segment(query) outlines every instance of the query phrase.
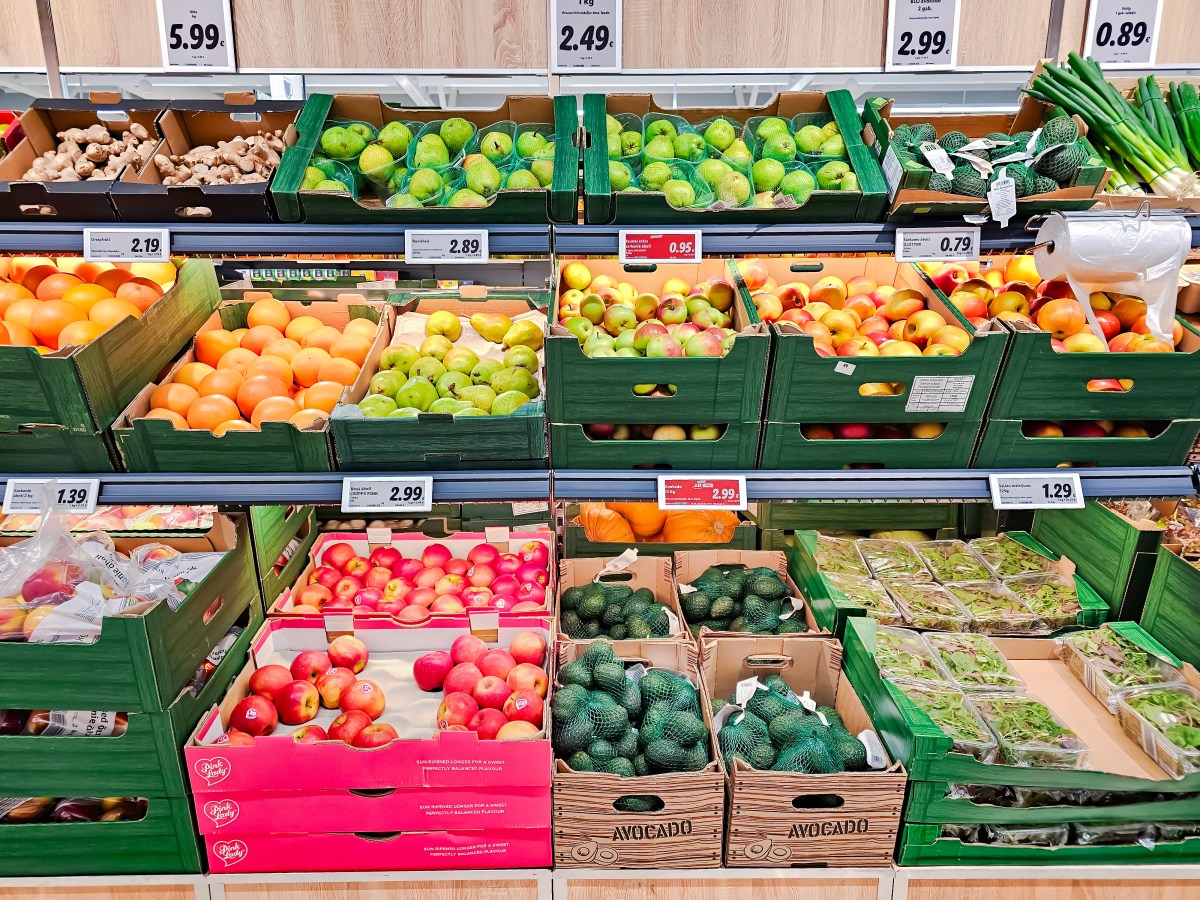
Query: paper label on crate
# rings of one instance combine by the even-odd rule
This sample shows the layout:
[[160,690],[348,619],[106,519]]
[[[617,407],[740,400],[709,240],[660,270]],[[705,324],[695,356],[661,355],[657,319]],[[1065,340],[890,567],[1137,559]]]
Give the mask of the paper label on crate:
[[157,4],[163,67],[169,71],[233,71],[235,67],[230,0],[157,0]]
[[960,0],[890,0],[888,7],[888,23],[885,62],[885,70],[890,71],[919,69],[924,70],[952,70],[956,65]]
[[634,548],[629,548],[618,556],[611,559],[599,570],[593,580],[595,582],[599,582],[604,576],[618,573],[625,570],[636,561],[638,557],[638,551]]
[[887,764],[887,756],[883,746],[876,732],[867,729],[857,735],[859,741],[863,744],[867,754],[867,761],[870,768],[878,770],[886,768]]
[[46,505],[53,505],[56,511],[87,515],[95,512],[100,489],[99,479],[54,479],[54,496],[45,498],[48,503],[43,502],[48,479],[36,479],[16,478],[6,480],[2,509],[5,515],[43,512]]
[[681,632],[680,623],[678,617],[669,609],[663,609],[668,619],[670,634],[677,634]]
[[543,530],[543,525],[530,523],[530,524],[516,525],[510,530],[514,533],[534,533]]
[[625,670],[625,674],[627,679],[635,683],[639,682],[645,675],[648,670],[643,663],[638,663]]
[[384,512],[399,513],[430,512],[432,508],[433,490],[433,480],[431,476],[409,476],[384,478],[354,477],[344,478],[342,484],[341,513],[348,514]]
[[804,604],[803,599],[796,597],[789,598],[791,608],[779,616],[780,620],[788,620],[798,613],[802,612],[804,608]]
[[833,370],[837,373],[849,376],[852,375],[856,368],[855,364],[843,360],[836,363]]
[[[736,724],[744,714],[742,707],[735,703],[729,703],[720,709],[713,717],[714,731],[718,734],[726,724]],[[730,723],[727,721],[737,714],[738,717],[734,722]]]
[[487,543],[495,545],[507,545],[512,530],[505,526],[485,526],[484,530],[485,540]]
[[740,707],[744,707],[757,690],[766,690],[765,686],[760,682],[756,675],[742,680],[737,683],[735,690],[735,704]]
[[443,264],[480,264],[489,262],[489,232],[485,229],[425,230],[409,229],[405,233],[405,262],[410,263]]
[[1090,0],[1083,55],[1090,56],[1105,69],[1150,67],[1155,64],[1161,24],[1162,0]]
[[956,376],[923,376],[914,376],[906,402],[905,409],[906,413],[960,413],[965,411],[970,397],[974,379],[974,375]]
[[894,199],[898,190],[903,171],[903,166],[895,152],[894,147],[889,145],[881,166],[887,184],[889,199]]
[[544,501],[518,501],[511,504],[513,514],[518,516],[549,512],[549,503]]
[[989,486],[993,506],[997,509],[1025,509],[1084,508],[1084,498],[1078,473],[1055,472],[1050,474],[1031,473],[1027,474],[1007,473],[989,475]]
[[940,174],[949,175],[954,170],[954,165],[944,148],[932,141],[925,141],[920,146],[920,150],[933,169]]
[[113,735],[116,727],[118,713],[109,711],[69,711],[51,710],[49,716],[50,722],[40,735],[48,737],[67,736],[107,737]]
[[681,595],[686,595],[697,592],[697,590],[693,585],[689,584],[682,584],[682,583],[677,586]]
[[1007,226],[1010,219],[1016,215],[1017,207],[1014,180],[1007,175],[1006,169],[1001,168],[999,173],[988,190],[987,195],[991,216],[1003,227]]
[[947,228],[897,228],[895,239],[895,257],[898,262],[913,262],[936,261],[940,262],[973,261],[979,258],[980,229],[967,227]]
[[551,5],[552,24],[551,45],[551,71],[555,73],[576,74],[620,71],[622,62],[622,0],[556,0]]
[[170,258],[170,232],[166,229],[122,228],[84,228],[84,257],[86,261],[107,262],[167,262]]
[[804,693],[797,698],[800,705],[810,712],[816,713],[817,709],[817,704],[811,697],[809,691],[805,690]]

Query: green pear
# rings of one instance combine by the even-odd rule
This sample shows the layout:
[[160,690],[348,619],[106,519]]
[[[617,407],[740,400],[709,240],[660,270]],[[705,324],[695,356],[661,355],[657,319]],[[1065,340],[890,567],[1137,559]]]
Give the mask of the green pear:
[[493,163],[486,159],[482,159],[466,170],[466,182],[467,188],[485,198],[494,194],[499,190],[501,182],[501,176],[499,171]]
[[620,133],[622,130],[622,126],[619,120],[610,114],[606,114],[606,129],[608,134]]
[[471,408],[473,405],[467,401],[456,399],[452,397],[442,397],[432,402],[427,410],[430,414],[446,414],[453,415]]
[[386,124],[380,131],[378,137],[380,144],[395,158],[399,158],[405,155],[413,136],[409,127],[400,121],[394,121]]
[[359,168],[365,177],[374,183],[381,184],[386,182],[391,173],[388,167],[395,162],[390,152],[380,144],[370,144],[363,151],[358,160]]
[[699,134],[685,133],[677,136],[672,143],[674,154],[677,158],[697,163],[705,157],[705,145],[704,140]]
[[454,117],[444,121],[439,128],[439,135],[452,156],[457,155],[475,133],[475,127],[472,123],[461,117]]
[[359,135],[367,142],[374,141],[377,137],[377,130],[366,122],[353,122],[346,126],[348,130]]
[[852,172],[846,174],[841,181],[840,189],[846,191],[856,191],[860,190],[859,185],[858,178],[856,174]]
[[503,342],[505,333],[512,327],[512,320],[506,315],[494,313],[481,312],[472,314],[469,321],[472,328],[489,342],[498,344]]
[[387,206],[391,208],[412,209],[416,209],[423,208],[423,204],[410,193],[397,193],[388,199]]
[[535,351],[541,348],[544,343],[544,334],[542,328],[531,320],[521,320],[513,323],[503,336],[502,342],[505,347],[510,348],[517,346],[525,346]]
[[718,200],[725,203],[729,203],[739,206],[746,202],[749,198],[751,191],[749,180],[739,172],[734,172],[729,175],[717,186],[716,195]]
[[349,192],[348,186],[340,181],[334,180],[323,180],[312,189],[316,191]]
[[388,414],[387,418],[414,418],[420,415],[422,410],[412,407],[401,407]]
[[554,163],[552,159],[536,159],[532,161],[530,169],[542,187],[548,187],[551,183],[553,179]]
[[622,146],[621,136],[609,133],[607,140],[608,157],[611,159],[619,159],[623,154],[623,144]]
[[518,155],[524,157],[532,157],[545,147],[548,142],[547,138],[541,133],[534,131],[525,131],[517,137],[516,147]]
[[471,371],[470,375],[474,383],[479,384],[488,382],[493,375],[501,369],[505,367],[505,364],[499,360],[493,359],[481,359]]
[[328,156],[337,159],[354,159],[366,148],[367,140],[360,134],[343,126],[334,126],[323,131],[320,141],[322,152]]
[[515,169],[508,175],[503,188],[510,190],[522,190],[539,189],[542,187],[536,176],[529,169]]
[[645,133],[648,140],[658,136],[664,136],[672,140],[676,137],[677,131],[674,125],[667,119],[663,118],[652,121],[645,126]]
[[366,418],[378,418],[387,416],[398,407],[393,397],[380,394],[370,394],[358,403],[358,407]]
[[447,204],[448,207],[459,208],[481,208],[488,206],[488,201],[481,194],[469,189],[460,189],[453,194]]
[[421,356],[419,349],[407,343],[403,343],[390,346],[384,349],[380,359],[380,369],[398,369],[406,375],[411,367]]
[[672,140],[664,136],[659,136],[650,140],[645,144],[644,153],[646,157],[656,159],[674,159],[675,155]]
[[825,156],[845,157],[846,153],[846,149],[844,139],[839,135],[833,135],[825,140],[820,146],[819,152]]
[[752,176],[756,190],[772,192],[783,178],[786,172],[782,163],[775,159],[765,158],[756,162],[752,169]]
[[611,191],[620,191],[626,189],[631,184],[632,174],[630,168],[623,163],[614,161],[610,161],[609,166],[609,174]]
[[821,190],[841,190],[841,182],[852,173],[848,164],[841,161],[834,161],[825,164],[816,172],[817,183]]
[[637,132],[623,132],[620,137],[620,155],[627,156],[636,155],[640,153],[642,148],[642,136]]
[[433,383],[425,377],[411,377],[397,393],[395,399],[398,406],[415,408],[422,411],[427,410],[431,404],[438,399],[438,393]]
[[784,162],[792,161],[796,155],[796,144],[790,135],[784,133],[773,135],[766,140],[762,149],[761,156],[766,159],[772,159]]
[[719,151],[725,151],[737,137],[737,132],[734,126],[730,121],[723,119],[717,119],[706,128],[703,136],[706,143]]
[[511,348],[504,356],[503,363],[505,367],[519,367],[535,373],[539,367],[537,355],[533,349],[524,345],[519,345]]
[[723,155],[726,162],[735,168],[745,170],[751,166],[754,158],[744,140],[738,139],[733,142]]
[[836,121],[832,120],[821,127],[823,137],[827,139],[833,136],[841,134],[840,129]]
[[436,380],[435,386],[440,397],[454,397],[459,389],[472,385],[469,375],[456,371],[448,371]]
[[488,384],[498,395],[511,391],[520,391],[531,398],[536,398],[540,393],[540,387],[535,377],[529,370],[519,367],[509,367],[501,370],[494,374]]
[[767,117],[760,122],[756,131],[756,136],[761,140],[765,141],[778,134],[789,135],[789,130],[787,121],[781,118],[775,117]]
[[488,413],[474,406],[471,406],[454,413],[455,418],[467,416],[477,416],[488,415]]
[[466,347],[455,347],[447,353],[442,362],[449,372],[458,372],[465,375],[469,374],[479,362],[479,358],[474,351]]
[[402,185],[408,173],[408,169],[398,162],[392,168],[387,183],[388,190],[393,194],[397,194],[401,192]]
[[419,138],[413,154],[412,164],[419,168],[449,165],[449,151],[447,145],[438,135],[427,134]]
[[325,173],[320,169],[314,166],[307,166],[299,190],[306,191],[315,189],[316,185],[325,180]]
[[497,395],[489,385],[469,385],[459,389],[456,393],[457,398],[468,402],[486,413],[491,411],[492,404]]
[[654,162],[644,168],[640,179],[642,189],[650,191],[659,191],[672,176],[671,168],[664,162]]
[[797,169],[786,174],[777,187],[780,192],[794,198],[798,203],[804,204],[816,187],[816,183],[812,175],[804,169]]
[[403,385],[407,379],[407,374],[399,370],[383,370],[375,374],[370,380],[369,389],[373,394],[381,394],[394,397],[396,393]]
[[421,378],[433,384],[447,371],[441,361],[433,357],[424,357],[414,364],[409,373],[409,378]]
[[794,137],[797,148],[802,152],[811,153],[819,152],[821,144],[825,141],[825,136],[820,126],[812,125],[806,125],[796,131]]
[[700,163],[697,167],[697,172],[713,190],[733,170],[727,163],[718,159],[709,159]]
[[757,209],[771,209],[775,208],[774,195],[773,191],[768,190],[756,193],[754,199],[753,207]]
[[666,182],[662,188],[666,201],[674,208],[693,206],[696,200],[695,192],[691,184],[686,181],[678,179],[671,179]]
[[511,136],[502,131],[492,131],[484,135],[480,143],[480,150],[489,161],[495,164],[505,161],[511,155],[513,148],[513,141]]
[[434,200],[442,193],[444,186],[444,182],[440,174],[432,169],[422,167],[412,174],[408,186],[408,193],[422,203],[430,200]]
[[491,405],[491,415],[508,415],[530,401],[530,397],[520,391],[506,391],[497,395]]

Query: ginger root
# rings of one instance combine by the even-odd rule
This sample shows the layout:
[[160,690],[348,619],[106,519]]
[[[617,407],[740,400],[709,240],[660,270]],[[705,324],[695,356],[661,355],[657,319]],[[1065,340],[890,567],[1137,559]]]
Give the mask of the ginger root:
[[21,178],[27,181],[78,181],[85,178],[98,179],[112,179],[118,177],[125,165],[142,166],[153,156],[157,141],[145,126],[135,122],[118,137],[104,124],[98,122],[86,128],[70,128],[56,133],[60,142],[55,150],[46,152],[36,159]]
[[216,146],[202,145],[192,148],[183,154],[166,156],[161,154],[154,157],[154,163],[162,178],[163,183],[169,185],[220,185],[267,182],[280,161],[280,155],[285,148],[282,129],[274,132],[260,131],[253,135],[217,142]]

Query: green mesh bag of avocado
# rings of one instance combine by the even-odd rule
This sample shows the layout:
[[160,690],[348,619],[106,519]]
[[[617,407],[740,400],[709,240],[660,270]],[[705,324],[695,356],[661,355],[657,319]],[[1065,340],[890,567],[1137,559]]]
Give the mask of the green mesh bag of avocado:
[[793,608],[788,585],[775,571],[765,567],[748,568],[740,565],[710,566],[696,578],[689,590],[681,586],[679,600],[685,621],[694,636],[698,638],[701,627],[705,627],[712,631],[741,632],[764,635],[781,635],[805,632],[808,628],[802,615]]

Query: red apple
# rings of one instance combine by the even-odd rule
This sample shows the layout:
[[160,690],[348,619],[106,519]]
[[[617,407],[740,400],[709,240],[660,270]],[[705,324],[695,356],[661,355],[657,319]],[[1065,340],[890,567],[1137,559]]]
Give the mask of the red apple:
[[492,599],[490,606],[495,609],[503,611],[512,609],[517,602],[514,597],[503,594],[495,594]]
[[321,565],[331,566],[340,571],[344,571],[345,564],[357,555],[352,546],[346,542],[332,544],[326,548],[321,558]]
[[433,614],[446,614],[450,615],[459,614],[465,612],[466,607],[457,596],[450,594],[437,597],[429,607],[429,612]]
[[546,696],[548,685],[548,674],[539,666],[527,663],[520,663],[512,669],[507,677],[506,682],[513,691],[524,689],[533,691],[543,698]]
[[371,610],[376,609],[379,603],[383,598],[383,592],[376,588],[365,587],[356,593],[352,599],[354,605],[364,607]]
[[314,583],[299,588],[294,595],[294,604],[312,606],[319,610],[327,603],[335,598],[330,589],[319,583]]
[[383,546],[375,549],[371,554],[369,558],[370,564],[374,567],[381,567],[386,568],[390,571],[396,568],[403,559],[400,550],[393,546]]
[[385,745],[398,739],[399,735],[391,724],[377,722],[367,726],[358,732],[353,739],[352,746],[362,749],[369,749]]
[[442,689],[446,677],[455,665],[449,653],[442,651],[432,651],[419,657],[413,664],[413,678],[421,691],[434,691]]
[[321,609],[322,612],[327,611],[352,611],[355,606],[352,596],[338,596],[328,601]]
[[1062,428],[1064,437],[1075,438],[1100,438],[1107,437],[1109,433],[1104,427],[1095,422],[1078,422],[1072,421],[1064,424]]
[[217,737],[212,743],[213,746],[254,746],[254,738],[250,735],[236,729],[232,729]]
[[347,575],[342,577],[335,585],[333,592],[334,596],[351,600],[356,593],[363,588],[363,584],[359,578]]
[[490,605],[493,595],[491,590],[486,587],[468,587],[463,592],[460,598],[463,605],[467,608],[482,608]]
[[351,635],[341,635],[333,640],[329,646],[328,655],[329,659],[334,666],[346,668],[357,674],[363,671],[369,659],[369,651],[365,644],[359,639]]
[[513,720],[504,725],[496,735],[496,740],[507,741],[517,741],[530,740],[536,738],[540,731],[540,726],[521,720]]
[[270,664],[255,670],[248,681],[249,692],[271,699],[280,688],[293,681],[293,677],[287,667],[276,664]]
[[363,711],[372,719],[378,718],[382,713],[385,707],[385,697],[383,692],[375,682],[367,680],[361,680],[356,682],[343,691],[339,701],[339,708],[344,712],[357,709]]
[[313,683],[305,680],[295,680],[281,688],[273,698],[280,720],[286,725],[299,725],[314,719],[320,707],[320,695]]
[[362,579],[364,587],[382,589],[393,577],[392,571],[388,568],[380,566],[376,566],[367,570],[366,574]]
[[528,722],[540,728],[542,723],[543,715],[543,701],[536,691],[527,689],[520,689],[513,692],[504,703],[502,711],[510,721],[523,721]]
[[524,583],[535,583],[544,586],[548,584],[549,580],[549,573],[543,566],[537,563],[531,562],[522,565],[515,574],[519,582]]
[[83,579],[82,569],[73,563],[49,562],[25,579],[21,588],[21,595],[28,604],[57,595],[70,596],[74,593],[73,586]]
[[466,572],[465,577],[469,584],[473,586],[490,587],[497,574],[493,568],[486,564],[478,564],[473,566]]
[[278,713],[273,703],[268,699],[255,694],[245,697],[235,705],[230,715],[229,723],[231,728],[251,736],[269,735],[274,731],[278,723]]
[[414,587],[407,579],[397,577],[390,580],[384,587],[382,593],[383,599],[390,600],[404,600]]
[[469,562],[463,559],[451,558],[443,568],[444,568],[448,575],[464,576],[471,566]]
[[545,541],[535,540],[524,543],[518,550],[518,555],[523,563],[535,563],[543,569],[547,569],[549,565],[549,549]]
[[521,601],[512,604],[508,611],[513,613],[536,612],[544,612],[544,604],[540,604],[532,601]]
[[414,585],[419,588],[433,588],[439,580],[445,576],[445,571],[438,566],[433,568],[427,568],[418,573],[413,580]]
[[874,430],[872,425],[863,423],[840,423],[832,426],[835,438],[846,440],[861,440],[874,438]]
[[293,680],[302,680],[314,683],[319,676],[333,667],[330,658],[324,651],[309,650],[300,652],[293,660],[289,668]]
[[[464,662],[455,665],[445,676],[443,687],[446,693],[454,693],[458,692],[470,694],[479,680],[484,676],[481,671],[473,662]],[[451,654],[453,658],[453,647]]]
[[514,597],[521,583],[514,574],[503,574],[498,576],[492,583],[490,587],[494,594],[504,594]]
[[328,735],[325,729],[318,725],[309,723],[303,726],[292,733],[293,739],[298,743],[313,743],[328,740]]
[[492,565],[495,570],[501,575],[510,574],[515,574],[522,564],[520,559],[515,553],[502,553]]
[[380,613],[392,616],[396,616],[402,611],[408,607],[407,601],[400,599],[384,599],[377,604],[374,611]]
[[338,709],[342,693],[356,682],[355,674],[350,669],[342,667],[335,667],[319,676],[315,684],[316,689],[320,696],[321,705],[330,709]]
[[404,559],[400,563],[393,571],[396,576],[407,580],[411,582],[425,567],[423,563],[418,559]]
[[1053,422],[1039,421],[1026,421],[1022,427],[1023,436],[1040,438],[1045,437],[1059,438],[1063,437],[1063,429],[1057,424]]
[[522,631],[515,636],[510,644],[509,652],[517,664],[530,664],[536,666],[541,666],[545,660],[546,655],[547,643],[541,634],[533,631]]
[[450,650],[450,655],[455,664],[465,663],[474,663],[489,650],[484,641],[472,634],[465,634],[455,639]]
[[425,548],[422,554],[421,559],[422,564],[428,568],[442,568],[454,556],[446,546],[439,543],[434,543]]
[[343,568],[343,573],[348,576],[353,576],[361,580],[371,568],[371,566],[367,559],[356,555],[346,562]]
[[470,550],[467,555],[467,560],[476,566],[483,565],[491,566],[500,554],[497,548],[489,544],[484,543],[477,545]]
[[313,570],[309,578],[309,584],[318,584],[322,585],[331,591],[336,583],[342,576],[340,570],[328,565],[322,565]]
[[504,679],[489,675],[480,679],[476,684],[471,693],[472,697],[481,708],[501,709],[513,690]]
[[364,729],[372,724],[372,720],[365,712],[357,709],[345,712],[335,718],[328,730],[328,739],[342,741],[348,745],[352,745],[354,738]]
[[967,269],[960,265],[951,263],[943,264],[930,278],[943,294],[949,296],[961,284],[971,277]]
[[481,673],[486,676],[491,675],[504,679],[516,665],[516,661],[508,651],[501,649],[491,649],[482,655],[476,663]]
[[445,730],[449,727],[455,725],[466,727],[473,718],[479,711],[478,705],[471,695],[461,692],[447,693],[439,707],[436,717],[437,726],[439,730]]
[[406,596],[405,600],[409,606],[419,606],[427,610],[438,597],[433,588],[415,588]]
[[452,595],[459,596],[467,586],[466,580],[460,575],[447,574],[440,578],[433,587],[435,592],[439,596]]
[[493,740],[501,728],[509,721],[499,709],[481,708],[466,725],[468,729],[477,733],[480,739],[487,740]]
[[431,618],[429,611],[423,607],[413,605],[409,605],[394,616],[400,623],[412,625],[422,624]]
[[1105,342],[1112,340],[1121,331],[1121,324],[1116,315],[1109,311],[1098,311],[1094,313],[1096,319],[1102,330]]
[[542,585],[535,583],[522,583],[518,589],[515,599],[519,602],[528,601],[536,603],[540,606],[545,604],[546,600],[546,589]]

